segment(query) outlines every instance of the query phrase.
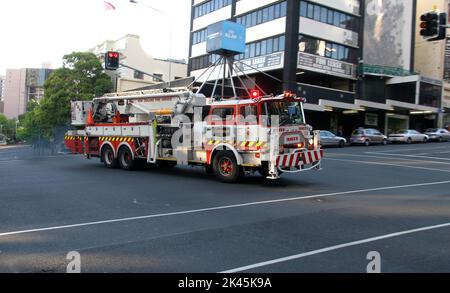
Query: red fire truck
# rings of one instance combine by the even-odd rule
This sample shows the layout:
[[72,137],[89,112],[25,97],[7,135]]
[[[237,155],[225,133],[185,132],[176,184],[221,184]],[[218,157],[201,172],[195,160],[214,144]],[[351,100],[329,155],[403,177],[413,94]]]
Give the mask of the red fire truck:
[[188,88],[175,88],[177,89],[154,90],[109,94],[89,102],[72,102],[72,124],[75,128],[65,135],[65,146],[73,153],[99,158],[107,168],[119,168],[132,171],[141,162],[161,167],[173,167],[177,165],[188,165],[203,166],[208,173],[214,173],[222,182],[236,182],[246,174],[256,172],[269,179],[278,179],[282,173],[299,173],[311,170],[320,170],[323,152],[320,146],[320,135],[306,123],[303,107],[304,100],[288,92],[277,96],[263,96],[255,92],[246,98],[220,99],[209,98]]

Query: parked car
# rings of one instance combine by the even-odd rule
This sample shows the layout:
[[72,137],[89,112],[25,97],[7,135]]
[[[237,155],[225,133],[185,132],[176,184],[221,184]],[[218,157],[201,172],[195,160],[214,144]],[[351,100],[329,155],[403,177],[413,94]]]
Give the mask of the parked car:
[[450,133],[448,130],[444,129],[429,129],[424,133],[429,136],[429,140],[432,141],[436,141],[441,142],[446,141],[450,141]]
[[372,144],[380,144],[385,145],[389,142],[387,136],[383,135],[379,130],[373,129],[369,129],[359,128],[352,133],[351,140],[351,144],[354,145],[358,144],[361,145],[369,146]]
[[428,135],[424,134],[421,133],[415,130],[403,130],[389,135],[389,141],[392,143],[396,143],[400,142],[410,144],[416,142],[422,143],[426,143],[429,139]]
[[320,131],[320,135],[321,143],[322,146],[330,146],[343,147],[347,144],[347,140],[345,138],[338,136],[333,133],[329,131]]

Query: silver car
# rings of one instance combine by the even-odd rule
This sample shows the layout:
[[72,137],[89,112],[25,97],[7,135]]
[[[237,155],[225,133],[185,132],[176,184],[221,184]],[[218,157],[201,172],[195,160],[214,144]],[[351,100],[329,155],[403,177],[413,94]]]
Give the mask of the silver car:
[[338,136],[329,131],[320,131],[320,135],[321,143],[322,146],[332,146],[343,147],[347,144],[347,140],[345,138],[341,137]]
[[389,135],[389,141],[392,143],[400,143],[398,142],[410,144],[413,143],[424,143],[428,142],[429,138],[427,134],[423,134],[415,130],[403,130]]
[[369,146],[373,144],[379,144],[386,145],[388,142],[388,138],[379,131],[375,129],[369,129],[359,128],[353,132],[351,137],[351,141],[350,141],[352,145],[360,145]]
[[429,129],[424,133],[429,136],[429,140],[432,141],[436,141],[441,142],[446,141],[450,141],[450,133],[448,130],[444,129]]

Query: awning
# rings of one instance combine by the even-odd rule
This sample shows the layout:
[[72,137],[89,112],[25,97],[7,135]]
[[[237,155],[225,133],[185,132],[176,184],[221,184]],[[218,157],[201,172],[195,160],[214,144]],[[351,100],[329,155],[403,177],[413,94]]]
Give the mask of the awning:
[[368,101],[363,100],[355,99],[355,104],[359,106],[360,107],[375,109],[379,109],[388,111],[393,110],[391,106],[387,105],[387,104]]
[[327,100],[320,99],[319,101],[319,105],[325,107],[329,107],[342,109],[351,110],[356,110],[358,111],[362,108],[355,104],[354,104],[339,102]]
[[303,106],[305,110],[316,111],[320,112],[324,112],[325,111],[325,107],[320,105],[305,103]]
[[428,112],[439,113],[439,108],[432,107],[420,105],[409,103],[392,100],[387,99],[386,102],[387,105],[394,108],[398,108],[416,111],[421,111]]

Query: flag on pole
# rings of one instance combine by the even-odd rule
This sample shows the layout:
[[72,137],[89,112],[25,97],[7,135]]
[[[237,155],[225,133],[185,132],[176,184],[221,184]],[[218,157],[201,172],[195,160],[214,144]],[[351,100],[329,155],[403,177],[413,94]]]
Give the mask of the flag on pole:
[[104,1],[103,0],[104,4],[104,9],[107,11],[116,10],[116,7],[112,4],[110,2]]

